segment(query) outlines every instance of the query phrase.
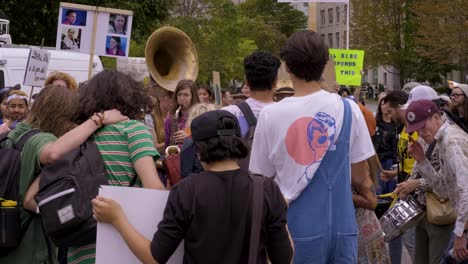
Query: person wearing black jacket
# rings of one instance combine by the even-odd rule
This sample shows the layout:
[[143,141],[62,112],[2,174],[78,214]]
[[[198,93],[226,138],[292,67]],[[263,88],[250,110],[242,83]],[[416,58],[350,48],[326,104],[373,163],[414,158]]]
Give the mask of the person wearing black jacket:
[[[376,122],[377,126],[375,135],[371,137],[380,162],[384,170],[391,170],[392,165],[398,163],[398,153],[397,149],[398,141],[398,130],[399,126],[397,122],[393,121],[387,106],[382,99],[381,99],[378,105],[376,116]],[[377,194],[383,194],[391,192],[396,188],[396,179],[385,182],[379,178],[379,187],[377,190]]]

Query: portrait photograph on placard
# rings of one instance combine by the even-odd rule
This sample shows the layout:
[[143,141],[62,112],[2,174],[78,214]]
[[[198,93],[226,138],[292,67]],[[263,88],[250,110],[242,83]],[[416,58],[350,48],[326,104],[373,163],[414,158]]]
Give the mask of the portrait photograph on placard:
[[107,36],[106,41],[105,49],[106,51],[106,55],[119,56],[126,56],[127,38],[125,37],[111,36]]
[[81,39],[82,31],[81,29],[74,27],[64,27],[62,28],[61,37],[61,42],[60,49],[63,50],[80,50]]
[[128,17],[127,15],[119,14],[110,14],[109,17],[108,29],[108,33],[115,34],[126,35],[127,33]]
[[70,9],[64,9],[66,8],[62,9],[62,25],[87,26],[86,25],[87,15],[87,11],[82,10]]

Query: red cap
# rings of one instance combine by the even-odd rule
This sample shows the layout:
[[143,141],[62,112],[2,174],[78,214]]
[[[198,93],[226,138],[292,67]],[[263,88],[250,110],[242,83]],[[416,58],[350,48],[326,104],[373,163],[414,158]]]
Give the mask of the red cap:
[[436,104],[430,100],[418,100],[410,103],[410,104],[406,110],[406,115],[405,115],[407,122],[406,133],[410,133],[424,128],[426,120],[434,114],[440,111]]

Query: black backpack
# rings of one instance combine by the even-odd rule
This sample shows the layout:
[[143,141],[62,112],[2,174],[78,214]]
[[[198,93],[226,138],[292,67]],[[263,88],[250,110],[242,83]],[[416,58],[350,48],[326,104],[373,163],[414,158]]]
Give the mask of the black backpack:
[[0,256],[4,256],[14,249],[20,244],[21,240],[33,217],[29,217],[23,225],[21,224],[20,213],[20,209],[18,205],[22,204],[23,197],[19,196],[19,181],[21,165],[20,161],[21,155],[21,151],[28,140],[41,131],[33,129],[25,133],[16,144],[8,136],[9,132],[0,134],[0,220]]
[[257,119],[249,105],[245,102],[241,102],[237,104],[237,106],[241,111],[246,119],[247,122],[249,126],[249,129],[247,133],[244,137],[244,139],[247,144],[249,148],[249,153],[247,157],[243,159],[239,160],[239,165],[242,169],[249,170],[250,153],[254,137],[257,121]]
[[44,167],[41,172],[41,177],[39,191],[35,197],[41,216],[45,232],[56,246],[61,247],[79,246],[94,242],[96,239],[96,229],[97,223],[93,217],[91,200],[95,198],[101,185],[108,185],[107,175],[103,159],[96,145],[92,140],[88,139],[84,144],[65,155],[62,159]]

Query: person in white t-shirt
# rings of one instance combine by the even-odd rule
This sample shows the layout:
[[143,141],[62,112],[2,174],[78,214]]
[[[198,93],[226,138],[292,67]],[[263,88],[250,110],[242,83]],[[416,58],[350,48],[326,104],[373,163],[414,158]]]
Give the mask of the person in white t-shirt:
[[350,101],[321,89],[319,82],[329,57],[328,49],[319,34],[312,31],[304,30],[295,33],[287,41],[285,46],[281,51],[281,57],[285,61],[296,95],[284,99],[280,102],[264,107],[259,115],[251,153],[250,172],[274,178],[290,205],[288,212],[288,224],[295,247],[294,263],[357,263],[357,229],[352,201],[360,197],[351,193],[351,178],[357,193],[363,193],[363,182],[369,173],[366,160],[375,153],[364,118],[358,106]]
[[[274,103],[273,98],[274,94],[273,89],[276,85],[278,70],[281,64],[280,60],[270,53],[262,51],[257,51],[244,58],[244,66],[246,81],[244,85],[250,87],[249,92],[250,97],[245,101],[248,105],[257,119],[261,109],[266,106]],[[244,138],[249,129],[249,126],[247,120],[240,108],[236,105],[223,107],[222,109],[230,112],[238,118],[240,124],[242,135]]]

